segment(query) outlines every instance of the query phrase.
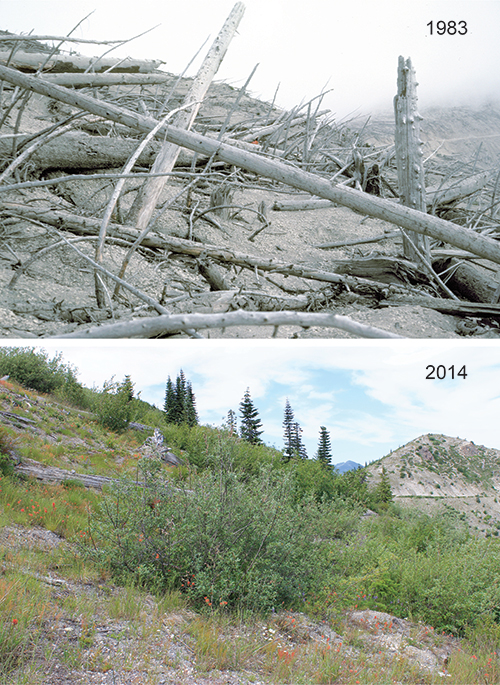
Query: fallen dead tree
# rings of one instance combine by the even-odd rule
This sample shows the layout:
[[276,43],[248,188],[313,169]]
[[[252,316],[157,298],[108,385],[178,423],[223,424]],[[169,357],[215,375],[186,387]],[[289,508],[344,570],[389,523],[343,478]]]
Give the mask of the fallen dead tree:
[[103,486],[118,482],[117,480],[109,477],[100,476],[78,473],[74,470],[70,471],[55,467],[46,466],[36,461],[29,459],[23,459],[23,461],[14,467],[16,473],[27,478],[33,478],[40,481],[52,483],[77,482],[88,488],[93,488],[101,490]]
[[111,86],[122,85],[150,85],[161,84],[169,81],[170,77],[166,74],[162,74],[116,73],[88,73],[84,74],[78,73],[43,74],[42,78],[48,82],[63,86],[70,86],[74,88]]
[[[276,180],[322,198],[337,202],[354,210],[453,245],[500,264],[500,247],[496,241],[444,220],[350,188],[331,185],[328,180],[277,161],[268,159],[192,132],[180,130],[168,125],[159,130],[171,143],[191,149],[200,154],[215,155],[226,163],[244,168],[259,175]],[[104,103],[93,98],[40,80],[4,66],[0,66],[0,78],[20,87],[31,90],[141,131],[148,132],[158,125],[157,121],[109,103]]]
[[[391,258],[384,258],[364,260],[336,260],[335,265],[338,270],[330,272],[305,265],[285,263],[273,258],[264,258],[223,247],[191,241],[180,238],[149,233],[143,241],[143,246],[186,254],[195,257],[203,257],[234,264],[245,268],[331,283],[342,284],[354,290],[370,288],[385,287],[387,282],[414,283],[422,282],[422,275],[408,262]],[[56,227],[62,227],[75,233],[86,235],[98,235],[100,223],[98,219],[78,216],[62,210],[42,209],[16,203],[3,203],[0,212],[15,216],[41,221]],[[109,236],[136,241],[139,233],[134,227],[117,224],[109,224]],[[8,286],[13,288],[24,269],[20,265]],[[367,278],[358,275],[367,272],[371,275]],[[377,283],[378,277],[381,282]]]
[[[32,173],[40,174],[46,171],[62,169],[101,169],[118,167],[123,165],[137,147],[137,142],[132,139],[93,136],[83,132],[67,132],[56,139],[45,143],[28,158],[27,162]],[[148,166],[152,164],[160,146],[157,141],[152,141],[141,154],[137,161],[139,165]],[[0,139],[0,156],[6,160],[12,151],[12,141],[8,139]],[[30,143],[34,136],[17,136],[16,145],[18,151]],[[187,163],[184,158],[181,163]]]
[[95,327],[81,331],[55,336],[59,338],[153,338],[181,330],[195,330],[249,325],[272,326],[277,330],[280,325],[297,326],[307,328],[313,326],[338,328],[356,336],[368,338],[401,338],[403,337],[368,325],[359,323],[348,317],[327,313],[271,312],[257,312],[237,311],[220,314],[183,314],[140,319],[121,323]]
[[48,58],[47,53],[38,53],[17,51],[13,57],[11,51],[0,51],[0,65],[8,64],[22,71],[36,71],[43,66],[43,70],[53,73],[62,72],[82,72],[88,69],[98,72],[104,72],[110,70],[118,72],[141,73],[150,73],[164,63],[160,60],[137,60],[130,58],[121,59],[105,57],[97,57],[91,58],[79,55],[66,55],[58,54]]

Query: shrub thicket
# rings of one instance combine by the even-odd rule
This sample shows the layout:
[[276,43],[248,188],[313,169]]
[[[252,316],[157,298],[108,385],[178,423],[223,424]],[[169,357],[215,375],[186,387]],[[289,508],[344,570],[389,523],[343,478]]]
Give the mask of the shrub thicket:
[[232,468],[231,442],[221,438],[218,453],[212,456],[213,468],[202,473],[192,485],[193,490],[169,488],[158,479],[159,461],[150,456],[141,460],[144,487],[124,482],[108,496],[92,522],[91,536],[97,546],[86,548],[88,554],[124,580],[134,580],[154,589],[179,589],[187,593],[196,607],[207,606],[236,610],[268,611],[274,608],[302,606],[306,596],[324,576],[329,565],[328,538],[341,536],[346,518],[332,503],[320,502],[308,495],[297,501],[293,474],[264,467],[253,477],[239,473]]
[[62,362],[62,352],[50,359],[46,351],[32,348],[2,347],[0,351],[0,377],[7,375],[25,387],[45,394],[55,394],[79,406],[83,406],[86,404],[84,388],[77,382],[76,370],[69,364]]

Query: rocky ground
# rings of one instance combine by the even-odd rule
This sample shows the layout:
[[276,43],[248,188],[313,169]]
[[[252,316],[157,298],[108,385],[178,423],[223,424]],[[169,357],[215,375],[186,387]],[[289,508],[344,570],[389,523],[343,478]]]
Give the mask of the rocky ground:
[[[127,606],[127,590],[116,586],[105,579],[95,580],[67,578],[55,563],[51,572],[42,574],[24,570],[50,589],[50,601],[54,610],[45,625],[37,645],[31,682],[47,685],[100,684],[131,685],[137,683],[193,685],[267,685],[275,681],[270,673],[270,654],[286,661],[323,651],[338,664],[340,682],[354,682],[352,673],[363,683],[368,672],[393,673],[395,663],[403,664],[406,674],[412,673],[413,683],[434,682],[434,678],[447,677],[447,661],[460,647],[460,639],[435,634],[432,627],[371,610],[343,612],[333,622],[315,621],[300,613],[282,612],[263,620],[252,619],[249,623],[225,620],[218,623],[216,638],[210,642],[204,633],[202,616],[184,608],[166,608],[158,598],[145,594],[134,598],[133,606]],[[0,571],[5,574],[13,555],[23,550],[37,551],[55,558],[68,544],[56,534],[38,527],[30,528],[15,525],[0,529],[0,540],[5,553]],[[402,680],[390,678],[391,683],[408,682],[401,674]],[[289,679],[280,677],[279,682],[294,682],[293,674]]]

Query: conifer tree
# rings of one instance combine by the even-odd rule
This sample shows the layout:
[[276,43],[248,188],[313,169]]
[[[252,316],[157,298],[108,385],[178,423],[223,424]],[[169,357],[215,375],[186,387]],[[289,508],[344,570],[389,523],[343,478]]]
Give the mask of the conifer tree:
[[390,483],[389,477],[387,471],[384,466],[382,469],[381,479],[376,488],[374,492],[374,498],[376,502],[381,503],[385,503],[387,504],[393,501],[393,496]]
[[188,426],[194,426],[199,424],[195,401],[195,397],[191,383],[187,381],[182,369],[176,379],[175,386],[169,375],[166,386],[164,405],[164,410],[166,422],[180,425],[185,422]]
[[242,439],[253,444],[258,444],[262,443],[260,436],[263,432],[262,427],[262,423],[258,415],[258,411],[253,404],[250,395],[249,389],[248,387],[239,406],[240,415],[241,415],[240,435]]
[[284,430],[284,439],[283,460],[287,463],[294,455],[294,446],[295,442],[294,437],[295,431],[294,414],[288,399],[287,397],[285,406],[283,426]]
[[297,422],[294,421],[294,414],[287,397],[285,406],[283,426],[284,428],[284,439],[283,460],[286,462],[293,458],[307,459],[307,452],[301,437],[302,430]]
[[175,423],[175,406],[176,402],[175,397],[175,390],[174,385],[169,375],[168,377],[166,387],[164,405],[163,410],[165,414],[165,418],[167,423]]
[[302,429],[296,421],[294,424],[293,436],[294,434],[294,457],[301,459],[307,459],[308,457],[306,449],[302,441]]
[[192,427],[198,425],[198,417],[195,404],[195,397],[193,392],[191,383],[187,382],[186,391],[184,407],[184,419],[188,426]]
[[321,426],[318,446],[318,450],[316,455],[316,459],[326,466],[331,466],[332,457],[330,436],[325,426]]
[[236,413],[231,409],[227,412],[227,416],[223,426],[231,435],[236,434],[237,436],[237,417]]

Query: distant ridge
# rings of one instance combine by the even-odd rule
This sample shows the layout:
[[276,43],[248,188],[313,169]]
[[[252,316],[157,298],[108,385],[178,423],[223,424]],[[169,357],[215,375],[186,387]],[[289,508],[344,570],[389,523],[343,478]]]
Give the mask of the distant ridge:
[[348,460],[350,461],[343,462],[335,465],[336,470],[340,473],[344,473],[348,471],[353,470],[360,468],[362,468],[362,465],[358,463]]

